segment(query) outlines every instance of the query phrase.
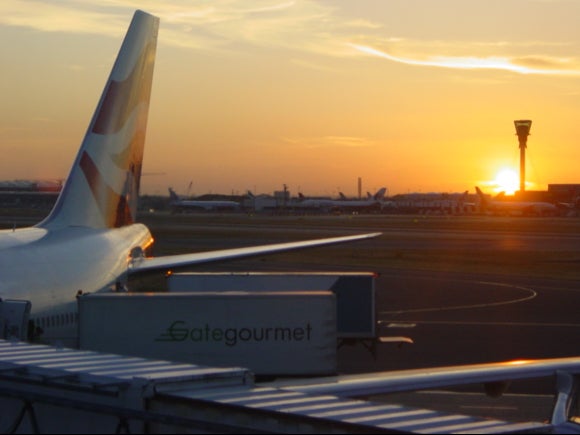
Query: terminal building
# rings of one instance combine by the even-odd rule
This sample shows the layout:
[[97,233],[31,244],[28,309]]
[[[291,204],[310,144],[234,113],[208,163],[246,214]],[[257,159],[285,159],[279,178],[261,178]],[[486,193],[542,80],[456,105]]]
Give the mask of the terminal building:
[[577,206],[580,205],[580,184],[548,184],[548,192],[554,201],[559,202],[563,202],[573,204]]
[[0,181],[0,207],[9,208],[40,209],[50,209],[54,204],[62,188],[62,181],[24,180],[10,180],[8,181]]

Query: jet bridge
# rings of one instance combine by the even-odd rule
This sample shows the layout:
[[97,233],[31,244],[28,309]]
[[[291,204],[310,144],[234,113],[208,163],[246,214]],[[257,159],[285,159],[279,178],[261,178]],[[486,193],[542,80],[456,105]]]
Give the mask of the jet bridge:
[[[249,370],[233,367],[217,368],[38,345],[0,340],[0,432],[13,433],[359,433],[580,433],[578,398],[580,358],[569,358],[449,367],[358,375],[290,380],[284,382],[257,384]],[[458,404],[449,412],[398,403],[388,399],[390,393],[478,382],[495,383],[516,379],[535,379],[539,377],[553,378],[555,401],[547,406],[548,420],[499,419],[466,414]],[[381,402],[367,398],[388,395]]]

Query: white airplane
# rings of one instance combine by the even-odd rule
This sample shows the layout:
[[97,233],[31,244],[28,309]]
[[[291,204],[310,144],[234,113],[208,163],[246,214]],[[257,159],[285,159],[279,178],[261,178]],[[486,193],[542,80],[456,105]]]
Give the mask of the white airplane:
[[174,211],[194,210],[215,211],[238,210],[241,208],[241,204],[235,201],[225,200],[205,200],[183,199],[179,197],[171,187],[169,188],[170,200],[170,205]]
[[[141,11],[136,11],[69,175],[54,207],[46,219],[33,227],[0,231],[0,338],[41,336],[43,341],[71,346],[76,345],[78,316],[76,298],[79,293],[118,290],[124,290],[128,275],[201,263],[372,238],[381,233],[365,234],[224,250],[148,258],[147,253],[154,241],[147,226],[135,222],[136,210],[159,22],[158,18]],[[26,313],[30,313],[30,321],[26,322]]]
[[307,198],[301,193],[299,193],[299,202],[293,204],[293,208],[304,209],[310,209],[314,210],[316,209],[324,211],[331,211],[335,205],[335,200],[328,198]]
[[373,195],[368,194],[368,199],[349,199],[340,191],[340,200],[335,201],[335,206],[342,209],[348,210],[353,209],[357,209],[357,210],[376,207],[380,207],[382,201],[384,201],[384,197],[386,192],[386,188],[384,187],[380,189]]
[[293,205],[295,208],[310,209],[317,209],[325,211],[341,211],[366,210],[374,208],[380,208],[384,200],[386,189],[383,187],[373,195],[366,199],[347,199],[345,195],[341,192],[339,192],[340,199],[313,198],[311,199],[306,198],[301,194],[299,194],[299,202]]
[[[490,200],[486,197],[477,185],[475,188],[480,200],[480,205],[483,211],[495,214],[513,214],[533,216],[540,216],[555,215],[559,213],[560,209],[555,204],[547,202],[529,201]],[[504,196],[502,191],[501,197]]]

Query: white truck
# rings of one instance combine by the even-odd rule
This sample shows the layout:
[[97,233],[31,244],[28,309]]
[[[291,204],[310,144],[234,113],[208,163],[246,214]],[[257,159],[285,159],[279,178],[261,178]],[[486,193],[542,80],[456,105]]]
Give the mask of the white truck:
[[254,292],[232,291],[228,292],[162,293],[98,293],[79,296],[79,336],[81,349],[212,366],[245,367],[260,375],[334,375],[337,369],[336,296],[329,291],[289,292]]
[[376,274],[368,272],[241,272],[168,274],[167,291],[152,293],[101,293],[78,296],[80,348],[89,350],[215,366],[239,366],[251,369],[256,375],[328,375],[337,373],[337,350],[346,344],[353,345],[361,343],[375,356],[378,342],[412,343],[407,337],[381,337],[377,330],[375,296]]
[[167,274],[167,287],[169,292],[187,292],[212,291],[293,292],[327,290],[336,294],[336,326],[338,346],[360,344],[364,345],[375,358],[378,343],[394,343],[400,345],[414,342],[406,336],[384,336],[378,327],[375,296],[375,282],[378,274],[372,272],[350,271],[318,271],[314,272],[194,272]]
[[169,292],[183,292],[194,293],[202,291],[222,292],[227,291],[274,292],[309,292],[323,290],[333,292],[336,296],[336,305],[337,333],[339,338],[365,339],[376,337],[375,274],[370,272],[219,272],[215,273],[207,272],[187,272],[167,274],[167,287]]

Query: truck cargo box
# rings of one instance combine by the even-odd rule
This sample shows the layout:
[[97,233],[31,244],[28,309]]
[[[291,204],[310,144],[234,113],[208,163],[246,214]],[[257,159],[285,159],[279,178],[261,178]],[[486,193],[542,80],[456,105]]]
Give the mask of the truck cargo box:
[[79,335],[81,349],[215,366],[239,366],[248,368],[258,375],[326,375],[336,373],[336,356],[337,348],[335,295],[329,291],[310,291],[306,292],[206,292],[184,293],[97,293],[79,296]]
[[370,272],[221,272],[215,273],[201,272],[171,273],[166,277],[169,292],[230,291],[250,291],[254,292],[263,291],[269,292],[308,291],[329,290],[336,294],[337,314],[337,334],[340,339],[363,339],[376,337],[375,279],[377,274]]

